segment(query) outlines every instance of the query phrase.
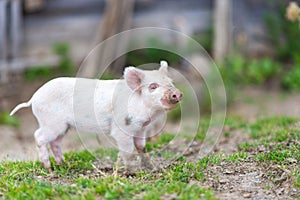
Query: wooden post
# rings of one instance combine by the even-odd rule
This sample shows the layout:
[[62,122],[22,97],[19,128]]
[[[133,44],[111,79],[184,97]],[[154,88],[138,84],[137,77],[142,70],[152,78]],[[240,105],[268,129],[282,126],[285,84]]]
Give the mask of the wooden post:
[[231,0],[217,0],[215,1],[214,22],[214,29],[215,33],[214,38],[214,47],[213,54],[216,61],[222,61],[227,54],[229,53],[231,46],[232,33],[231,30],[232,26],[231,21],[231,8],[232,4]]
[[0,59],[6,59],[7,57],[7,8],[7,0],[0,0]]
[[10,31],[11,39],[10,37],[11,45],[11,56],[12,58],[16,58],[19,57],[20,49],[21,38],[22,24],[22,18],[21,1],[19,0],[11,0],[11,4],[10,11],[11,9],[10,15],[11,13],[10,22]]
[[5,82],[7,78],[7,57],[8,52],[7,47],[7,2],[9,1],[5,0],[0,0],[0,82]]

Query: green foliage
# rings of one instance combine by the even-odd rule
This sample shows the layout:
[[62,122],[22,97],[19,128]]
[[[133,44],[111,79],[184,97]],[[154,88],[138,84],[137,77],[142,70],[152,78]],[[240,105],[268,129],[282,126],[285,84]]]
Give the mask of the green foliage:
[[109,80],[116,79],[116,76],[109,71],[105,71],[100,78],[102,80]]
[[72,75],[74,74],[74,70],[73,63],[69,57],[61,57],[59,62],[58,67],[59,72],[65,75]]
[[50,79],[55,77],[56,76],[70,76],[74,74],[74,65],[69,56],[70,46],[66,43],[57,43],[53,45],[52,49],[53,53],[57,55],[59,58],[59,62],[57,66],[53,66],[43,65],[32,66],[26,70],[24,76],[26,81],[32,81],[40,79]]
[[20,125],[20,123],[18,119],[14,116],[10,116],[9,112],[4,112],[0,114],[0,124],[6,125],[18,128]]
[[295,91],[300,89],[300,63],[299,61],[299,65],[293,67],[290,71],[286,73],[281,82],[282,87],[285,89]]
[[276,76],[280,71],[279,65],[275,62],[268,58],[263,58],[265,59],[257,60],[251,60],[246,68],[247,71],[245,75],[248,77],[246,81],[250,83],[257,84],[263,84],[276,77]]
[[26,81],[33,81],[42,78],[42,79],[46,79],[50,78],[53,74],[53,72],[50,66],[33,66],[29,68],[25,71],[25,72],[24,76]]
[[279,64],[269,58],[255,59],[251,60],[247,60],[243,57],[238,55],[234,55],[236,56],[226,58],[222,64],[220,68],[221,74],[226,86],[227,85],[236,85],[234,84],[245,85],[251,84],[256,85],[262,85],[267,83],[271,80],[277,77],[277,76],[281,70]]
[[292,22],[286,19],[285,9],[285,5],[282,4],[278,10],[272,11],[265,16],[265,22],[269,36],[271,42],[275,49],[276,57],[280,59],[280,61],[288,61],[295,60],[295,58],[299,56],[300,49],[300,45],[299,40],[300,30],[297,22]]
[[214,33],[213,32],[213,28],[209,28],[208,30],[203,33],[194,35],[194,36],[191,37],[198,42],[206,51],[210,53],[212,52],[213,42],[213,37]]
[[52,48],[52,50],[55,54],[60,56],[63,57],[68,57],[69,51],[70,53],[70,48],[69,44],[64,42],[59,42],[61,43],[55,43]]
[[172,121],[177,122],[175,121],[180,121],[181,117],[181,108],[182,107],[178,106],[172,110],[169,112],[168,111],[168,116],[166,117]]
[[70,50],[70,46],[66,43],[62,42],[61,43],[57,43],[53,45],[52,50],[54,54],[56,54],[60,58],[58,66],[58,70],[65,75],[73,75],[74,73],[74,65],[71,60],[69,54]]
[[174,65],[178,64],[181,59],[182,58],[178,55],[171,52],[175,52],[176,46],[172,44],[168,44],[162,41],[158,38],[152,37],[146,42],[151,46],[157,46],[167,50],[158,49],[154,48],[148,48],[132,51],[127,54],[127,62],[126,60],[127,65],[131,65],[136,66],[142,65],[146,63],[157,63],[161,60],[166,60],[168,61],[170,65]]
[[267,85],[274,80],[277,80],[281,74],[282,68],[280,64],[268,58],[257,59],[249,60],[238,54],[228,57],[219,65],[219,69],[225,86],[227,97],[227,103],[229,104],[233,102],[236,96],[236,92],[240,87],[250,85],[257,85],[262,86]]
[[285,67],[284,72],[281,77],[280,81],[283,88],[287,90],[300,90],[300,54],[299,56],[300,48],[299,37],[300,33],[300,29],[297,21],[295,22],[286,19],[285,11],[285,5],[281,4],[279,8],[279,15],[278,11],[274,11],[267,14],[265,18],[265,22],[269,35],[270,41],[273,46],[275,50],[276,57],[280,62],[292,64],[292,67]]

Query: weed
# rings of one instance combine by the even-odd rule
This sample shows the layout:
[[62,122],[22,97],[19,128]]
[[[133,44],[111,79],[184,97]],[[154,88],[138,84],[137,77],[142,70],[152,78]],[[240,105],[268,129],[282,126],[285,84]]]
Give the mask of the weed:
[[18,119],[14,116],[10,116],[9,112],[4,112],[0,114],[0,124],[1,124],[14,127],[18,128],[20,125],[20,123]]
[[225,159],[227,161],[233,162],[237,162],[241,159],[243,160],[247,158],[247,154],[246,153],[242,151],[243,152],[241,152],[227,156]]
[[299,171],[294,171],[292,174],[292,175],[295,179],[295,184],[294,182],[295,187],[300,188],[300,175]]

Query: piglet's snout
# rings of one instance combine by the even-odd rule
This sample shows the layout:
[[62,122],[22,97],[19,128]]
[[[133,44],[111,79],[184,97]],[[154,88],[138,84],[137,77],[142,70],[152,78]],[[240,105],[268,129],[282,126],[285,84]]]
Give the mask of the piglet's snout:
[[172,104],[176,104],[180,101],[182,100],[183,96],[182,92],[179,90],[174,90],[172,91],[171,91],[169,95],[169,99]]

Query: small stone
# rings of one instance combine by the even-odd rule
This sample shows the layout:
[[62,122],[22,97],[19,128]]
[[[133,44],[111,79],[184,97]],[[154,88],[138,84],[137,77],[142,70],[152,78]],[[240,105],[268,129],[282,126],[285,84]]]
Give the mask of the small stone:
[[224,172],[224,174],[233,174],[233,171],[226,169]]
[[277,193],[279,195],[280,195],[284,194],[284,190],[286,189],[282,188],[278,190]]
[[251,193],[244,193],[243,196],[245,198],[251,198]]
[[259,146],[258,149],[259,152],[262,152],[266,150],[267,149],[263,146]]
[[297,160],[293,158],[287,158],[287,161],[292,164],[295,163],[297,163]]
[[219,183],[223,184],[228,182],[228,180],[226,179],[219,179]]

